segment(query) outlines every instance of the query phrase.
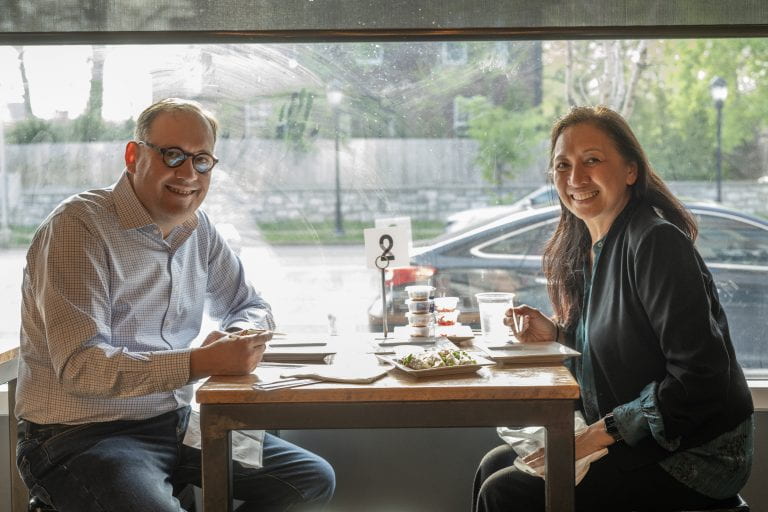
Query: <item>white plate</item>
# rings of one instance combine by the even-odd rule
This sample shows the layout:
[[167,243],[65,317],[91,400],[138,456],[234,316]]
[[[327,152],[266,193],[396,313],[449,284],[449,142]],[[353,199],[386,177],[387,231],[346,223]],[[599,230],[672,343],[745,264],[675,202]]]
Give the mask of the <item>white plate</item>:
[[533,342],[529,343],[511,343],[492,345],[482,345],[478,347],[489,357],[495,361],[506,364],[529,364],[560,363],[569,358],[579,356],[579,352],[556,342],[548,342],[536,343]]
[[479,356],[473,353],[472,356],[477,362],[477,364],[472,364],[440,367],[420,370],[410,368],[400,363],[397,357],[385,355],[376,355],[382,360],[393,365],[397,368],[415,377],[436,376],[462,374],[475,372],[485,366],[491,366],[496,364],[494,362]]

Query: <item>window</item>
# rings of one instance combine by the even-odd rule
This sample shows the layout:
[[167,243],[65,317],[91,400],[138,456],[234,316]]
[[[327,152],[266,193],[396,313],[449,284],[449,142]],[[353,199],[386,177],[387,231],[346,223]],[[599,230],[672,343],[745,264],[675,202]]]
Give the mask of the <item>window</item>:
[[[123,171],[122,152],[140,110],[159,97],[181,94],[198,100],[214,111],[222,123],[213,186],[204,206],[238,249],[251,279],[273,305],[281,329],[312,331],[328,329],[328,314],[334,315],[339,332],[369,329],[380,277],[364,267],[361,232],[379,217],[410,216],[416,247],[443,233],[448,218],[458,212],[511,206],[545,183],[548,125],[572,103],[605,103],[625,112],[656,168],[681,197],[714,199],[717,181],[717,113],[708,87],[715,75],[725,77],[729,92],[723,107],[721,177],[723,217],[703,216],[699,249],[713,268],[720,264],[717,277],[733,333],[749,370],[768,369],[768,354],[754,356],[750,348],[763,343],[766,313],[749,318],[751,302],[735,291],[748,289],[751,297],[768,296],[765,229],[746,227],[732,215],[746,212],[762,223],[768,215],[765,198],[767,183],[758,183],[766,168],[768,103],[768,39],[733,27],[726,38],[693,38],[637,37],[587,39],[539,31],[527,41],[471,31],[453,38],[464,27],[490,27],[518,23],[505,2],[494,3],[493,21],[478,25],[446,8],[434,14],[437,24],[389,13],[390,27],[444,29],[445,38],[403,32],[373,36],[363,31],[381,27],[344,25],[325,40],[322,29],[335,29],[329,19],[286,12],[298,4],[284,1],[265,17],[246,16],[238,6],[232,13],[177,9],[173,15],[141,16],[156,31],[183,25],[191,34],[131,37],[132,26],[57,13],[58,30],[120,29],[117,44],[102,44],[110,38],[59,34],[52,45],[32,36],[0,44],[0,259],[4,276],[0,291],[7,305],[0,314],[0,335],[17,337],[19,291],[25,251],[34,229],[59,201],[78,191],[111,185]],[[500,260],[509,254],[538,255],[550,223],[509,236],[500,235],[460,265],[474,268],[473,283],[508,271],[500,267],[482,269],[485,260]],[[215,39],[210,30],[236,30],[261,22],[254,30],[315,30],[315,36]],[[544,284],[533,267],[509,282],[538,295]],[[12,20],[19,16],[37,33],[31,5],[0,21],[0,30],[22,34]],[[553,193],[529,198],[528,210],[558,204]],[[336,82],[341,101],[329,102],[328,87]],[[582,18],[562,22],[565,28],[589,25]],[[751,265],[749,280],[731,273]]]
[[441,59],[443,64],[449,66],[462,65],[467,63],[467,47],[466,43],[458,42],[446,42],[441,44]]
[[[714,214],[701,214],[698,216],[700,233],[697,242],[697,246],[703,257],[712,264],[723,265],[739,265],[757,267],[763,267],[762,271],[768,270],[768,230],[765,226],[753,225],[731,218]],[[755,270],[760,272],[760,268]]]
[[542,257],[544,246],[554,230],[555,226],[555,222],[549,222],[529,229],[526,229],[504,236],[500,239],[494,240],[489,243],[481,245],[474,251],[478,256],[482,256],[511,258],[530,257]]
[[453,103],[453,132],[458,137],[466,137],[469,126],[469,113],[465,106],[466,104],[466,98],[460,97],[455,97]]
[[384,55],[382,43],[364,43],[355,45],[355,60],[357,64],[362,65],[376,66],[382,64]]

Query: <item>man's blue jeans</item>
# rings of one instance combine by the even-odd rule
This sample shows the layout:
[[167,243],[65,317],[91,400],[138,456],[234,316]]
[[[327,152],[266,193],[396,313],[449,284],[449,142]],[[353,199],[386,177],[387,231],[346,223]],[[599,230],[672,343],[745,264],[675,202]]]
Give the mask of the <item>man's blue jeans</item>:
[[[189,484],[201,485],[201,451],[182,444],[189,416],[189,408],[184,408],[146,420],[105,422],[71,426],[63,425],[40,425],[20,421],[20,437],[17,449],[17,464],[23,479],[32,494],[44,500],[61,512],[178,512],[182,509],[173,494]],[[263,467],[259,469],[247,468],[235,462],[233,466],[233,493],[235,498],[244,502],[237,512],[318,509],[330,499],[335,487],[335,476],[332,468],[325,460],[299,447],[267,433],[264,442]]]

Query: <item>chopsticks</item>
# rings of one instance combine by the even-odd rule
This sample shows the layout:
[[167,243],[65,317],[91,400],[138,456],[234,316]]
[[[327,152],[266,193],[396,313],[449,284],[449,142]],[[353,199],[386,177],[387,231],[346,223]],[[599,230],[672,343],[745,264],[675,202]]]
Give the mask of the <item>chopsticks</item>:
[[[229,334],[229,336],[234,337],[246,336],[251,335],[265,333],[269,331],[265,329],[257,329],[251,328],[253,329],[245,329]],[[274,336],[285,336],[288,334],[281,332],[271,331]]]

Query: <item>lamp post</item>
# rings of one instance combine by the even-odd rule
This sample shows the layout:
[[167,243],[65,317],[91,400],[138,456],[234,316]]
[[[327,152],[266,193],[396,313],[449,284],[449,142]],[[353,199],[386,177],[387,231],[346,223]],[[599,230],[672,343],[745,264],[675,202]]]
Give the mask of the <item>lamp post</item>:
[[334,134],[335,172],[335,233],[338,237],[344,235],[343,221],[342,217],[341,200],[340,160],[339,147],[340,132],[339,123],[339,108],[343,98],[343,92],[341,91],[338,83],[334,81],[330,85],[327,92],[327,100],[331,108],[333,116]]
[[715,76],[710,84],[710,91],[717,113],[717,122],[716,120],[717,132],[716,163],[716,181],[717,185],[716,200],[722,203],[722,150],[721,146],[722,116],[722,109],[728,92],[726,81],[721,77]]

